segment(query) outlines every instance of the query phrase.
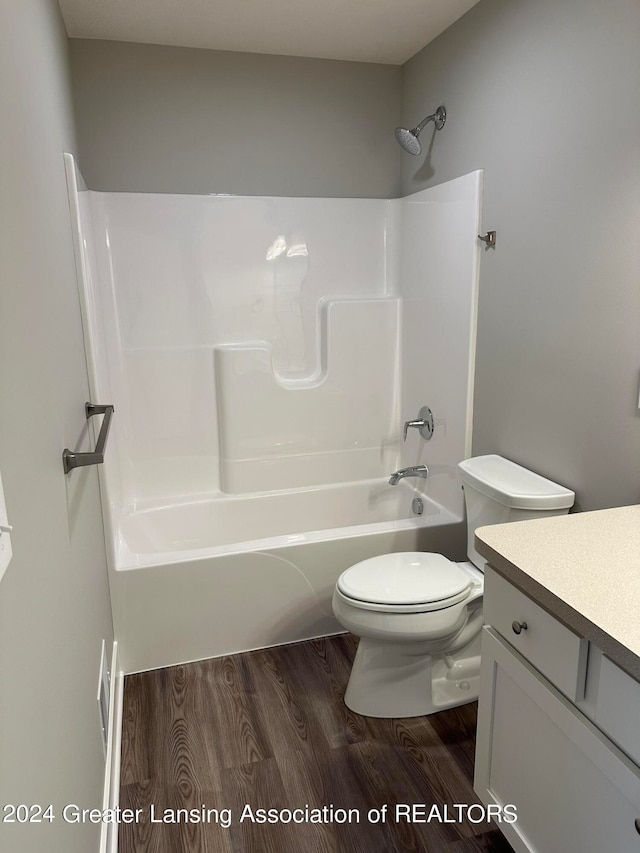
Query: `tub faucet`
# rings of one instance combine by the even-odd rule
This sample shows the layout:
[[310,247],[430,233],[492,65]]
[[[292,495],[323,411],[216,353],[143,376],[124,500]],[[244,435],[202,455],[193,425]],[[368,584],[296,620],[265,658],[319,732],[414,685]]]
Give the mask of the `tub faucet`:
[[412,477],[427,478],[429,474],[428,466],[424,465],[417,465],[398,470],[392,474],[389,480],[389,485],[395,485],[402,479],[406,477]]

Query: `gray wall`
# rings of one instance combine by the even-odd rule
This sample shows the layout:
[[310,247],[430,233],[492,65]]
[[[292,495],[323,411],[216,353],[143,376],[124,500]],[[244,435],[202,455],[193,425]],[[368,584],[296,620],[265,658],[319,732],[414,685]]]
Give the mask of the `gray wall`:
[[391,133],[400,115],[401,67],[385,65],[260,55],[92,40],[71,40],[71,63],[81,169],[89,187],[97,190],[190,193],[222,192],[255,195],[388,197],[398,195],[400,156]]
[[497,248],[482,253],[473,453],[499,452],[575,489],[583,510],[640,502],[640,414],[637,409],[640,373],[640,7],[638,0],[484,0],[404,67],[403,120],[412,125],[443,101],[450,115],[427,157],[403,156],[403,193],[411,192],[478,168],[485,168],[484,227],[498,231]]
[[[96,701],[100,640],[112,641],[112,630],[96,469],[85,469],[65,479],[61,464],[62,449],[79,441],[88,390],[62,153],[74,146],[66,61],[66,39],[55,0],[22,0],[0,3],[0,77],[3,81],[0,143],[0,462],[12,531],[14,558],[0,584],[0,804],[11,803],[100,806],[104,764]],[[2,851],[84,853],[97,849],[99,826],[67,826],[59,816],[54,823],[0,826]]]

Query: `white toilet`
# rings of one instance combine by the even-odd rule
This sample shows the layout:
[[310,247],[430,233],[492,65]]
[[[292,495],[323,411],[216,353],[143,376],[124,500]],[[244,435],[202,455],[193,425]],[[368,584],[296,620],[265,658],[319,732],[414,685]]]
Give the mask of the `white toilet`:
[[347,629],[361,638],[345,695],[345,704],[360,715],[383,718],[398,718],[426,715],[475,700],[478,695],[482,617],[483,571],[485,562],[473,547],[475,529],[484,525],[566,514],[576,498],[573,492],[495,454],[465,460],[458,465],[463,484],[467,516],[468,562],[455,563],[438,553],[418,552],[385,554],[357,563],[340,575],[333,596],[334,617]]

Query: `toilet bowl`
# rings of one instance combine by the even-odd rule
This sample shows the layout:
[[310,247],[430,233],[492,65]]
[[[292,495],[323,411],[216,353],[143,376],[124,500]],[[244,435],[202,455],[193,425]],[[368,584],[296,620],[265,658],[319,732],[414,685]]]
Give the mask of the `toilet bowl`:
[[377,717],[406,717],[423,715],[468,701],[478,692],[479,658],[479,633],[482,626],[481,598],[483,591],[483,575],[470,563],[454,564],[441,554],[410,552],[378,556],[356,564],[341,575],[334,591],[333,612],[343,626],[361,638],[345,696],[346,705],[359,714]]
[[430,714],[475,700],[478,695],[484,561],[472,545],[476,527],[487,524],[567,513],[575,498],[574,493],[501,457],[492,455],[466,460],[458,466],[463,483],[467,513],[469,562],[455,563],[441,554],[426,552],[406,552],[381,555],[355,564],[340,575],[333,594],[333,613],[340,624],[360,638],[345,696],[346,705],[357,713],[370,717],[399,718]]

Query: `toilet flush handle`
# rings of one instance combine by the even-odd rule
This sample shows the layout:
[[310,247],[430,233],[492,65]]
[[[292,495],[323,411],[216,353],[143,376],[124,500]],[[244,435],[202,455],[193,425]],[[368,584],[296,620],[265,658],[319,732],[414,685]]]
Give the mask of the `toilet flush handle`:
[[432,410],[427,406],[423,406],[418,413],[418,419],[408,421],[404,423],[404,440],[406,441],[409,428],[417,428],[423,439],[430,440],[433,434],[434,428],[434,420]]

